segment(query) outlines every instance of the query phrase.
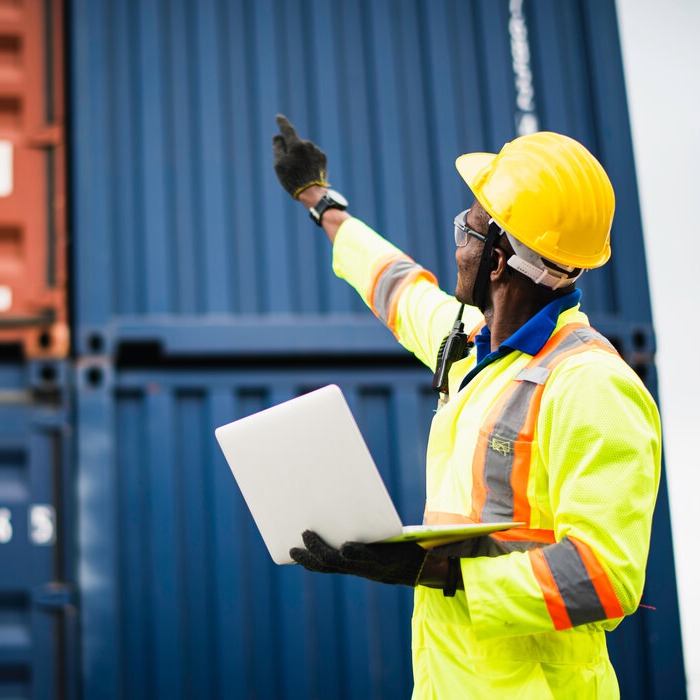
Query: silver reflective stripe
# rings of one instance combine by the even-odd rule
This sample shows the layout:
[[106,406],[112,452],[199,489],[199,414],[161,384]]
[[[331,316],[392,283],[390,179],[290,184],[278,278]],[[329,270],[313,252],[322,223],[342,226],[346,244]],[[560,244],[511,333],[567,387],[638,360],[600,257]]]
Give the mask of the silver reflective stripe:
[[588,327],[580,327],[575,330],[561,343],[555,348],[551,352],[540,364],[544,365],[548,364],[557,355],[572,348],[597,341],[604,345],[612,352],[617,352],[609,340],[592,328]]
[[391,263],[382,273],[375,287],[372,305],[379,318],[385,323],[387,322],[393,296],[401,281],[410,273],[415,270],[420,270],[424,268],[409,259],[405,258]]
[[487,493],[482,515],[484,521],[496,521],[500,519],[512,520],[514,512],[514,497],[511,482],[512,470],[515,457],[514,453],[516,440],[524,424],[533,394],[537,385],[530,382],[521,382],[506,404],[488,439],[484,468],[484,481]]
[[518,381],[526,381],[543,385],[546,381],[551,373],[551,370],[545,367],[535,367],[530,369],[524,368],[516,375],[515,380]]
[[590,327],[581,327],[573,331],[561,342],[543,357],[534,367],[522,369],[514,379],[521,381],[503,408],[488,439],[484,467],[484,483],[486,487],[486,498],[481,516],[484,521],[494,521],[500,519],[514,519],[514,497],[511,483],[514,460],[515,443],[524,425],[536,387],[545,383],[551,372],[548,367],[558,355],[597,340],[615,351],[609,341]]
[[613,344],[604,336],[592,328],[588,327],[583,327],[574,331],[573,335],[577,335],[583,343],[590,343],[594,341],[598,341],[607,347],[611,351],[617,354],[617,351]]
[[515,552],[524,552],[549,546],[550,542],[524,541],[514,541],[498,540],[491,536],[482,536],[455,543],[440,546],[432,549],[432,553],[438,556],[455,556],[461,558],[490,557],[496,557]]
[[510,541],[502,540],[498,543],[503,549],[505,554],[516,551],[519,552],[524,552],[549,546],[550,543],[533,541],[520,541],[522,540]]
[[543,549],[543,553],[556,584],[563,600],[573,626],[579,625],[606,619],[607,615],[599,598],[577,549],[568,539],[564,538],[561,542]]

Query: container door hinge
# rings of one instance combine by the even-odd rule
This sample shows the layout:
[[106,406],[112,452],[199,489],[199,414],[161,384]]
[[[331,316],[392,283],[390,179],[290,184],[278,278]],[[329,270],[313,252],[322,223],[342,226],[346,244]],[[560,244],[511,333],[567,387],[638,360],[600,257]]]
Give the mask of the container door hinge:
[[33,603],[39,608],[51,612],[60,612],[69,607],[75,606],[77,599],[76,590],[74,586],[70,584],[58,582],[50,582],[35,587],[32,592],[32,597]]

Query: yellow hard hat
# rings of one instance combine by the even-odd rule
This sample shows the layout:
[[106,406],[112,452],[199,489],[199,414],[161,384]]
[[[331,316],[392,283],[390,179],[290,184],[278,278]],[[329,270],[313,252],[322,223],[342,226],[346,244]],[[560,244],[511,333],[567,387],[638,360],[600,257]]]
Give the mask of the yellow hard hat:
[[477,199],[498,225],[522,243],[555,263],[581,268],[601,267],[610,257],[609,237],[614,213],[615,203],[613,188],[603,167],[586,148],[572,138],[552,132],[539,132],[516,138],[505,145],[498,154],[486,153],[469,153],[456,159],[456,168]]

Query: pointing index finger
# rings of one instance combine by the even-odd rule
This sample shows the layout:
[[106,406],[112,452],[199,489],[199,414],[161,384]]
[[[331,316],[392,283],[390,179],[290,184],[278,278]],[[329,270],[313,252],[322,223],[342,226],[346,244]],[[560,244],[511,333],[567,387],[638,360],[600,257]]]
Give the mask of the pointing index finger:
[[277,124],[284,139],[287,144],[300,140],[293,126],[284,115],[278,114],[276,118]]

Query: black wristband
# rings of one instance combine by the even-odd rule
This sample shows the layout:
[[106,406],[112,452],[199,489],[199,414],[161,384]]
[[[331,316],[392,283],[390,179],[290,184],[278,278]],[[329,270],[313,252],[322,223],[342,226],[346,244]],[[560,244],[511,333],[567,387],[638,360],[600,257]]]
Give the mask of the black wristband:
[[457,587],[460,569],[459,563],[459,559],[455,557],[448,557],[448,566],[447,579],[443,591],[443,595],[446,597],[454,597],[457,589]]
[[343,211],[347,209],[348,203],[344,196],[333,190],[328,189],[317,203],[309,209],[309,215],[314,222],[320,227],[322,226],[322,218],[325,212],[329,209],[337,209]]

